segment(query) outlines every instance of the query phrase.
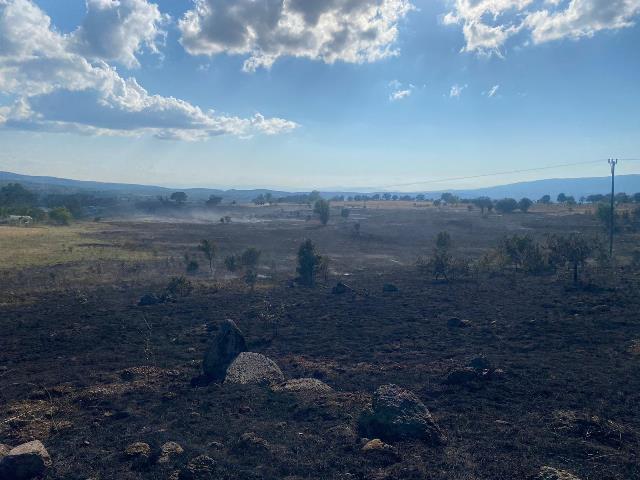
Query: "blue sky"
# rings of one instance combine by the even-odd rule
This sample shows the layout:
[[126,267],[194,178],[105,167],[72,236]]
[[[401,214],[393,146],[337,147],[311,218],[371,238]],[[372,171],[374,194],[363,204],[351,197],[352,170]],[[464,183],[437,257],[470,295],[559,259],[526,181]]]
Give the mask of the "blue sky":
[[[640,0],[332,0],[328,2],[227,0],[119,0],[0,0],[0,169],[21,173],[98,180],[186,186],[310,188],[373,187],[617,157],[640,158],[640,27]],[[609,168],[604,164],[403,187],[410,191],[490,185],[544,177],[605,176]],[[620,173],[640,173],[640,162],[620,163]]]

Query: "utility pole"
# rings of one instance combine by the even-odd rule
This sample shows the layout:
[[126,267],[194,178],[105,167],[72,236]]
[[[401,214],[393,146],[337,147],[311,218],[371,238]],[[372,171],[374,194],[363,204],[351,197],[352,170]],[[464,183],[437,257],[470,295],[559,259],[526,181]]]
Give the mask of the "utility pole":
[[611,199],[610,222],[610,257],[613,258],[613,242],[615,222],[615,170],[618,160],[616,159],[609,159],[608,162],[611,168]]

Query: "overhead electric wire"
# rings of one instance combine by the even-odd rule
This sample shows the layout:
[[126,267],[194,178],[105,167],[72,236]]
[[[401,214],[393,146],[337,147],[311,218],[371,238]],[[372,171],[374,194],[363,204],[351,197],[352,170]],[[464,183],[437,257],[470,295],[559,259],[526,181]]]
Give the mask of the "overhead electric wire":
[[[569,163],[533,168],[498,172],[468,176],[437,179],[411,182],[409,183],[399,183],[386,185],[377,187],[379,189],[385,189],[395,187],[401,187],[434,183],[439,183],[451,181],[455,181],[473,179],[488,177],[522,173],[560,168],[574,166],[594,164],[608,161],[605,159],[589,161]],[[625,159],[618,159],[623,162],[632,161],[640,161],[640,158],[629,158]]]

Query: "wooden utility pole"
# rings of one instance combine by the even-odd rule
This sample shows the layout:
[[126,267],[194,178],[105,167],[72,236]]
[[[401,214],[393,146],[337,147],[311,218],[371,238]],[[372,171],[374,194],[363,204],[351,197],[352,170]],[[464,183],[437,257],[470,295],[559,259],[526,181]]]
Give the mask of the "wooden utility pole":
[[611,199],[610,222],[610,257],[613,257],[613,242],[615,223],[615,170],[618,160],[616,159],[609,159],[608,162],[611,168]]

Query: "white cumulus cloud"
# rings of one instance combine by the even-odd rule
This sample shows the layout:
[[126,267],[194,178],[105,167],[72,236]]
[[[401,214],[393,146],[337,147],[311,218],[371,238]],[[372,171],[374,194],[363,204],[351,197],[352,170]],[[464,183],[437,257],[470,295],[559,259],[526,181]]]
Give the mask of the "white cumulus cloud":
[[393,102],[401,100],[410,97],[416,87],[412,84],[405,86],[397,80],[392,80],[389,84],[389,88],[391,89],[391,93],[389,95],[389,100]]
[[501,56],[505,45],[510,38],[521,33],[533,44],[537,44],[567,38],[577,39],[583,37],[590,37],[603,30],[616,30],[633,26],[640,11],[640,0],[452,0],[452,9],[443,18],[444,25],[461,25],[465,41],[462,51]]
[[495,85],[487,92],[487,96],[490,98],[493,98],[497,93],[500,87],[500,85]]
[[373,62],[399,53],[394,45],[398,36],[398,23],[415,7],[407,0],[195,0],[195,7],[188,11],[180,21],[181,43],[189,54],[214,56],[221,53],[246,56],[243,69],[248,72],[271,67],[276,60],[283,56],[302,57],[329,63],[340,61],[351,63]]
[[[123,78],[104,59],[112,59],[131,64],[140,45],[133,42],[115,43],[112,50],[105,50],[99,54],[87,46],[79,49],[78,32],[63,36],[52,27],[50,18],[30,0],[0,0],[0,92],[13,100],[0,106],[0,127],[29,130],[109,135],[134,135],[151,134],[159,138],[194,140],[218,135],[229,134],[245,137],[258,133],[273,134],[290,131],[298,126],[294,122],[277,118],[266,118],[259,114],[249,118],[221,115],[176,98],[151,94],[133,78]],[[118,5],[141,3],[124,0],[117,2],[99,0],[88,4],[110,5],[114,8]],[[143,43],[153,38],[148,35]]]

